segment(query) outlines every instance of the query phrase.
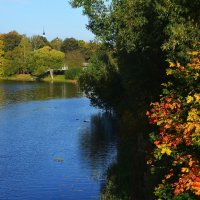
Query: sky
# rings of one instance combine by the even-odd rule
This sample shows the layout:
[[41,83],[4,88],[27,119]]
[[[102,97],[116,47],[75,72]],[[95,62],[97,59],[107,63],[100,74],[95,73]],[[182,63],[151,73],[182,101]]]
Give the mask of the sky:
[[87,17],[82,15],[82,9],[74,9],[70,7],[69,0],[0,0],[0,33],[7,33],[14,30],[21,34],[25,34],[29,37],[35,35],[42,35],[43,31],[43,26],[45,31],[46,36],[49,41],[57,37],[64,39],[65,38],[73,37],[80,40],[90,41],[90,40],[94,39],[94,35],[85,27],[88,22]]

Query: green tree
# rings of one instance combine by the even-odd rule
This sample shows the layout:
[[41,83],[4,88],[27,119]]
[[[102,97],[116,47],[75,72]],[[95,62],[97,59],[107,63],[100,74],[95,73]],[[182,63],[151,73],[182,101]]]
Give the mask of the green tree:
[[58,38],[53,39],[50,43],[51,47],[56,50],[60,51],[61,49],[62,41],[63,43],[62,39],[61,39],[57,37]]
[[106,108],[104,109],[108,110],[112,108],[116,108],[116,107],[122,99],[121,100],[121,95],[119,95],[119,90],[121,93],[122,89],[122,88],[118,87],[120,86],[121,78],[120,79],[118,68],[116,64],[115,60],[113,60],[111,53],[106,53],[105,51],[101,51],[103,52],[97,54],[97,55],[92,57],[91,60],[90,65],[85,69],[83,71],[80,75],[79,78],[80,85],[82,90],[85,91],[86,95],[90,98],[92,104],[101,108]]
[[70,51],[78,50],[79,48],[79,44],[77,40],[73,38],[66,38],[63,42],[61,46],[61,51],[65,53],[69,52]]
[[83,41],[79,41],[79,45],[82,53],[84,57],[86,62],[88,62],[92,56],[94,56],[98,51],[100,47],[100,44],[96,43],[98,42],[93,41],[87,42]]
[[[137,104],[152,98],[153,94],[160,90],[157,86],[161,81],[162,74],[164,74],[164,69],[160,68],[160,62],[164,67],[165,58],[160,48],[161,44],[162,32],[153,24],[154,20],[151,16],[151,12],[150,1],[140,0],[131,0],[117,1],[113,0],[110,5],[104,4],[104,1],[80,1],[72,1],[72,5],[76,7],[83,6],[83,11],[89,18],[88,28],[92,31],[106,48],[105,49],[113,52],[113,56],[117,61],[122,82],[119,82],[118,88],[123,88],[117,96],[124,96],[124,101],[120,102],[119,108],[125,107],[130,110],[136,106],[138,107]],[[152,22],[151,26],[147,24],[150,20]],[[137,92],[137,98],[134,97]],[[102,98],[100,94],[98,98]],[[151,62],[152,59],[155,62]],[[112,96],[110,96],[111,100]]]
[[[89,22],[88,27],[98,38],[112,46],[117,47],[118,50],[123,50],[130,52],[140,50],[150,49],[152,50],[161,48],[168,53],[169,58],[180,57],[186,57],[184,53],[188,51],[188,49],[193,48],[196,44],[200,37],[199,28],[200,14],[198,10],[200,2],[197,0],[190,2],[186,0],[183,1],[179,0],[152,0],[148,1],[144,0],[112,0],[109,4],[104,1],[100,0],[93,1],[89,0],[71,0],[72,7],[83,7],[83,13],[89,17]],[[171,55],[175,53],[175,56]]]
[[[155,95],[159,93],[160,89],[159,85],[163,82],[166,77],[165,74],[165,69],[167,65],[166,59],[175,60],[179,60],[182,62],[186,62],[188,58],[187,53],[189,50],[194,48],[198,41],[200,41],[200,32],[199,13],[197,7],[199,7],[199,2],[196,0],[191,2],[178,0],[152,0],[148,1],[144,0],[113,0],[108,2],[100,0],[93,1],[89,0],[72,0],[71,3],[73,7],[83,7],[83,13],[88,16],[89,20],[88,27],[107,48],[115,52],[114,56],[118,61],[119,69],[122,80],[123,93],[124,99],[124,106],[138,106],[137,104],[144,101],[152,101]],[[137,93],[137,98],[135,98],[135,93]]]
[[32,45],[29,39],[25,37],[23,37],[18,47],[14,49],[15,53],[16,57],[15,56],[14,63],[17,67],[18,65],[19,71],[19,73],[25,74],[23,73],[29,73],[28,65],[29,61],[29,58],[32,51]]
[[154,10],[156,23],[159,24],[159,23],[163,25],[163,29],[164,37],[161,46],[162,50],[167,54],[168,59],[173,60],[177,60],[184,61],[186,64],[189,58],[187,52],[197,48],[197,44],[200,40],[200,23],[199,18],[200,20],[200,14],[198,10],[200,6],[200,2],[197,0],[190,2],[186,0],[183,1],[179,0],[171,1],[164,0],[154,1],[153,8]]
[[55,50],[48,46],[46,46],[37,50],[33,53],[33,57],[31,60],[31,65],[35,67],[33,74],[39,74],[44,72],[49,69],[59,69],[63,67],[64,63],[64,53],[63,53],[59,51]]
[[6,75],[12,75],[17,73],[18,74],[26,74],[30,72],[29,65],[29,58],[32,51],[32,45],[27,37],[23,37],[21,40],[21,41],[17,47],[13,50],[6,53],[6,57],[8,60],[8,62],[6,66],[5,71]]
[[48,46],[49,45],[47,39],[39,35],[35,35],[31,37],[31,41],[34,51],[40,48],[42,48],[47,45]]
[[21,35],[15,31],[12,31],[6,34],[2,34],[2,36],[1,36],[3,40],[4,44],[4,50],[5,52],[10,51],[11,51],[18,46],[22,38],[22,35]]
[[[174,79],[174,77],[168,78],[165,75],[165,70],[167,66],[166,60],[179,61],[184,65],[189,58],[188,52],[194,49],[200,40],[200,1],[196,0],[192,1],[186,0],[114,0],[110,1],[98,0],[71,0],[72,7],[83,7],[83,14],[88,15],[89,21],[87,26],[96,36],[101,41],[102,46],[106,47],[106,51],[112,51],[112,56],[117,60],[118,70],[118,75],[111,74],[115,77],[120,76],[118,84],[111,84],[113,89],[104,87],[101,80],[107,80],[107,72],[110,67],[114,69],[114,66],[102,61],[102,57],[96,66],[101,66],[103,69],[92,70],[93,67],[88,69],[81,77],[83,80],[81,84],[82,89],[86,91],[87,96],[97,105],[104,107],[109,106],[113,107],[112,99],[117,99],[116,104],[121,117],[132,123],[127,116],[134,116],[135,121],[144,121],[145,111],[151,101],[155,100],[161,92],[160,84],[167,81],[164,79]],[[114,183],[120,180],[126,180],[112,186],[110,191],[113,192],[117,188],[120,190],[110,196],[116,196],[123,200],[123,186],[128,177],[122,178],[126,172],[123,172],[119,175],[114,174]],[[161,187],[157,189],[157,196],[161,199],[167,199],[163,194],[170,196],[172,200],[171,190],[165,187],[163,192]],[[161,167],[170,166],[170,159],[166,159],[166,154],[163,157],[164,164]],[[136,198],[131,191],[127,195],[127,199],[142,199],[136,196]],[[175,197],[174,199],[194,199],[186,193],[186,196]],[[158,148],[159,153],[170,154],[167,148],[162,150]],[[181,179],[186,177],[181,175],[179,181],[187,184],[187,179]],[[172,123],[174,121],[179,124],[177,116],[173,116]],[[176,133],[174,127],[168,130],[172,134]],[[165,136],[163,132],[163,126],[160,127],[161,137]],[[180,149],[189,150],[181,144]],[[166,113],[161,112],[157,115],[161,117]],[[112,93],[116,88],[120,89],[116,93]],[[142,136],[144,132],[140,131],[138,135]],[[192,83],[191,76],[187,81]],[[184,187],[180,187],[181,191],[189,186]],[[173,114],[178,114],[176,110],[173,110]],[[188,108],[184,99],[184,106]],[[138,156],[131,153],[134,158]],[[182,173],[187,175],[187,170]],[[130,147],[129,153],[134,147]],[[198,150],[195,156],[200,154]],[[166,125],[159,120],[160,124]],[[118,160],[117,167],[120,168]],[[133,134],[138,134],[136,130]],[[173,138],[176,140],[177,134]],[[127,165],[131,165],[128,160]],[[175,82],[179,81],[176,77]],[[189,74],[184,74],[183,79],[184,77]],[[157,167],[160,168],[160,162]],[[196,73],[195,78],[199,75]],[[190,152],[194,153],[194,149]],[[173,152],[175,156],[177,152]],[[183,92],[186,92],[185,87]],[[107,94],[106,99],[104,94]],[[178,187],[182,184],[177,184]],[[144,146],[144,152],[146,151]]]
[[0,76],[3,76],[4,74],[5,61],[4,54],[5,54],[4,49],[4,44],[2,40],[0,38]]

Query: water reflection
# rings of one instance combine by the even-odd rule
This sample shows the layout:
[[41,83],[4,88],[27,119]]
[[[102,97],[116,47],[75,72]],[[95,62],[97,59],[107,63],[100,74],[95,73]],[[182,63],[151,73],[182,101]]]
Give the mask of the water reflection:
[[90,170],[92,173],[92,178],[98,180],[102,180],[103,182],[103,177],[105,177],[105,171],[109,166],[109,165],[115,161],[117,153],[116,148],[117,138],[116,134],[117,130],[117,121],[111,114],[105,113],[97,113],[99,114],[92,115],[91,118],[90,123],[86,124],[84,128],[81,130],[80,139],[79,137],[80,143],[80,147],[81,159],[83,159],[84,167],[90,168]]
[[99,199],[99,195],[104,178],[103,174],[107,170],[106,167],[112,160],[116,151],[113,140],[111,141],[113,137],[110,133],[112,129],[108,118],[104,118],[104,114],[98,114],[99,110],[90,106],[88,98],[74,98],[70,99],[43,101],[34,101],[23,103],[9,105],[0,110],[0,200],[42,200],[44,199],[53,200],[57,199],[62,200],[86,200]]
[[[105,177],[107,169],[115,160],[117,156],[116,147],[117,142],[116,135],[117,123],[113,116],[107,113],[103,113],[98,109],[91,106],[88,98],[73,98],[82,96],[76,85],[71,84],[67,84],[35,82],[0,82],[0,114],[0,199],[15,200],[41,200],[45,199],[74,200],[80,200],[99,199],[99,194],[105,181]],[[47,100],[54,98],[54,100]]]
[[82,95],[79,90],[78,85],[74,84],[66,83],[61,83],[41,82],[26,82],[6,81],[1,81],[0,84],[0,107],[1,107],[6,104],[36,100],[44,100],[58,98],[66,98],[79,97]]
[[143,117],[139,117],[136,115],[130,115],[123,120],[125,121],[121,121],[119,129],[119,136],[117,148],[117,159],[115,163],[109,169],[107,173],[108,175],[108,179],[112,182],[112,186],[109,186],[104,194],[106,200],[108,195],[113,195],[116,199],[133,200],[150,200],[154,199],[153,193],[154,183],[155,181],[153,176],[149,172],[146,163],[147,157],[147,152],[151,146],[148,141],[148,134],[145,134],[151,132],[144,114]]

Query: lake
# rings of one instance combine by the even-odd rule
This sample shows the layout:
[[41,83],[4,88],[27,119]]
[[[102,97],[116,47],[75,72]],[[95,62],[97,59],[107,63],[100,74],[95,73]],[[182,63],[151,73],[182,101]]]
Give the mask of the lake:
[[78,86],[74,84],[60,83],[28,82],[19,82],[1,81],[0,84],[0,200],[63,200],[80,200],[99,199],[100,193],[105,184],[106,176],[106,172],[110,165],[116,160],[117,152],[117,141],[115,131],[115,122],[112,117],[104,113],[100,110],[90,105],[90,101],[80,92]]

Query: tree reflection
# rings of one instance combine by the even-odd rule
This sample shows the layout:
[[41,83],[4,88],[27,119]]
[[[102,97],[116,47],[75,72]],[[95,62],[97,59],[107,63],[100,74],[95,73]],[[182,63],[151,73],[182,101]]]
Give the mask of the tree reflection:
[[117,153],[117,159],[115,164],[110,167],[107,173],[109,182],[112,184],[111,187],[107,185],[104,192],[104,199],[109,199],[110,195],[111,195],[117,199],[132,200],[148,200],[153,199],[153,189],[155,184],[155,180],[148,170],[146,164],[146,158],[148,149],[152,147],[149,144],[147,139],[149,130],[149,126],[145,118],[137,115],[136,114],[127,116],[121,121],[119,131],[119,135]]
[[[130,118],[120,122],[120,125],[114,117],[105,113],[100,113],[102,114],[93,115],[89,124],[88,122],[82,130],[81,128],[80,141],[80,148],[81,158],[84,159],[84,167],[89,168],[91,171],[92,178],[98,181],[102,181],[102,189],[108,190],[108,184],[105,189],[105,180],[101,178],[107,176],[107,180],[112,181],[112,186],[109,191],[109,195],[113,195],[117,199],[128,199],[141,200],[152,199],[152,193],[154,185],[146,166],[146,151],[148,147],[147,134],[149,132],[146,120],[136,116],[130,116]],[[109,199],[106,193],[103,199]]]
[[78,85],[74,84],[65,83],[35,82],[23,82],[9,81],[5,81],[0,83],[0,106],[2,106],[6,104],[13,103],[29,101],[34,100],[46,100],[52,98],[69,98],[78,97],[82,95],[79,91]]
[[91,116],[90,122],[85,125],[83,129],[81,129],[80,140],[80,154],[84,154],[79,157],[84,158],[84,162],[85,166],[90,168],[92,174],[92,178],[96,180],[102,180],[103,176],[104,175],[106,171],[105,171],[111,163],[115,160],[116,156],[116,149],[117,139],[116,135],[117,129],[117,123],[116,119],[111,115],[113,114],[105,113],[101,113]]

